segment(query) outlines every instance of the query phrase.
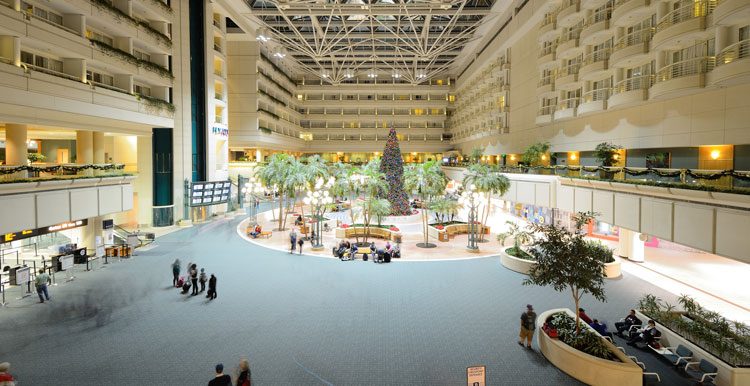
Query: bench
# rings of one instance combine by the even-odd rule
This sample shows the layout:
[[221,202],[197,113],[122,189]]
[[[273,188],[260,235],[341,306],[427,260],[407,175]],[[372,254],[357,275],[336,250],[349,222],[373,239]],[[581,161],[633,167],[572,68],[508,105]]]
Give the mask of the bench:
[[708,382],[713,383],[714,379],[718,374],[718,370],[716,366],[704,359],[699,362],[688,362],[684,369],[689,376],[702,384],[704,384]]
[[261,231],[258,237],[262,237],[269,238],[272,236],[272,231]]
[[683,361],[687,363],[691,360],[693,356],[693,352],[681,344],[676,347],[662,347],[658,349],[649,346],[653,350],[663,356],[673,364],[678,367]]
[[[398,242],[400,237],[400,233],[396,231],[391,231],[390,229],[375,227],[370,227],[367,236],[369,237],[380,238],[393,241]],[[348,228],[336,228],[336,237],[340,238],[365,237],[365,231],[364,227],[352,227]]]

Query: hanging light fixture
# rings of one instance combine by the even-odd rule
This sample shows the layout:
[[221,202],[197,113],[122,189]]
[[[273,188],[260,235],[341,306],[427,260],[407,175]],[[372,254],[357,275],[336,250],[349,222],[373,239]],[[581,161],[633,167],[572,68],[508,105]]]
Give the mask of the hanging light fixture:
[[376,69],[372,68],[374,69],[370,69],[367,74],[367,77],[373,79],[378,77],[378,75],[376,71]]
[[327,70],[323,69],[322,71],[321,69],[321,76],[322,78],[329,79],[330,77],[330,72]]
[[274,50],[272,56],[276,58],[282,59],[286,57],[287,55],[287,49],[281,46],[277,46]]
[[349,79],[355,78],[354,77],[354,71],[350,70],[352,69],[348,69],[344,71],[344,78]]
[[268,28],[263,27],[256,29],[256,40],[262,43],[265,43],[271,40],[271,36],[270,31]]
[[394,70],[393,69],[391,76],[395,79],[399,79],[401,76],[401,75],[398,71]]

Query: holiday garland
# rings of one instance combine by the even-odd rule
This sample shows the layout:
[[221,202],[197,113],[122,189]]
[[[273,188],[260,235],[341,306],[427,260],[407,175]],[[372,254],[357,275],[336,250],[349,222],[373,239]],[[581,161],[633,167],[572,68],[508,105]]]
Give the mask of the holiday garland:
[[380,167],[381,171],[386,175],[386,181],[389,186],[387,198],[391,205],[391,215],[410,215],[411,211],[406,193],[403,186],[403,161],[397,136],[395,129],[391,128],[389,132],[387,141],[384,149]]
[[23,171],[51,173],[54,173],[62,171],[71,172],[76,172],[89,169],[98,170],[113,170],[111,169],[122,170],[126,166],[123,164],[104,164],[100,165],[90,164],[85,165],[59,165],[38,167],[29,165],[23,165],[12,167],[0,168],[0,175],[5,175]]

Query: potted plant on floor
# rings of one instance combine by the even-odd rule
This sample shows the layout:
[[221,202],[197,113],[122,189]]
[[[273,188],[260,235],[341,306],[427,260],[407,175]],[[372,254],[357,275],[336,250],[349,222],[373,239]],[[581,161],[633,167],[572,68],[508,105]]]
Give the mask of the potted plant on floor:
[[521,163],[528,167],[533,167],[541,165],[542,157],[550,150],[550,144],[547,142],[538,142],[527,147],[524,152],[521,156]]
[[[602,142],[595,147],[595,156],[602,166],[606,168],[612,167],[617,163],[619,152],[623,147],[607,142]],[[607,170],[600,170],[600,178],[612,180],[614,176],[614,172]]]

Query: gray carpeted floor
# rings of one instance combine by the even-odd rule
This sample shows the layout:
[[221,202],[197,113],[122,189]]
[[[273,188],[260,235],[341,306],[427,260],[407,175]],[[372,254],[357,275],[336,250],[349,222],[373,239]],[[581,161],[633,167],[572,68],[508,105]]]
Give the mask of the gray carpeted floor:
[[[539,311],[560,306],[572,307],[569,295],[544,288],[521,286],[524,276],[503,268],[497,258],[421,263],[398,262],[382,266],[368,262],[349,262],[296,255],[264,249],[245,242],[234,231],[239,220],[219,220],[161,237],[156,248],[94,272],[79,273],[77,280],[51,288],[52,302],[37,305],[31,297],[0,310],[0,361],[9,361],[21,385],[203,385],[212,378],[214,364],[222,361],[230,371],[244,355],[251,360],[254,384],[279,385],[465,385],[466,366],[486,365],[488,385],[577,385],[575,381],[548,363],[536,350],[529,351],[516,345],[519,316],[528,302]],[[635,277],[607,280],[607,304],[583,299],[589,315],[614,323],[646,291],[671,301],[675,298]],[[209,303],[206,298],[184,296],[171,286],[171,263],[177,256],[185,263],[193,261],[218,277],[218,299]]]

